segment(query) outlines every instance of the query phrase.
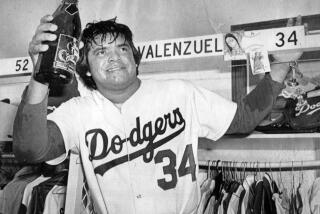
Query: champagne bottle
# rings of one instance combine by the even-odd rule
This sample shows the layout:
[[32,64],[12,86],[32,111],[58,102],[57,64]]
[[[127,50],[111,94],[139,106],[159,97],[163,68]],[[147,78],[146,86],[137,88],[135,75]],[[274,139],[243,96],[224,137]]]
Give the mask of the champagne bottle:
[[36,64],[35,69],[34,79],[42,83],[49,83],[49,88],[51,84],[67,84],[72,82],[76,68],[76,64],[79,58],[79,40],[81,32],[81,24],[78,7],[77,8],[78,0],[63,0],[59,6],[53,14],[53,19],[51,22],[57,25],[58,27],[57,31],[53,32],[57,35],[57,39],[46,43],[50,46],[48,50],[44,52],[39,54],[38,60]]

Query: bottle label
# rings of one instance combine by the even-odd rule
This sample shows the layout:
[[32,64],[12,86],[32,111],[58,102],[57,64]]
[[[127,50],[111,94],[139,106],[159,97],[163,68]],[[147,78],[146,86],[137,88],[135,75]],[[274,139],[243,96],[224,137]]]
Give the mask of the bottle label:
[[77,4],[69,4],[65,9],[65,10],[68,14],[73,16],[74,15],[77,13],[78,13],[78,9],[76,5]]
[[75,38],[71,36],[63,34],[60,34],[56,51],[54,65],[53,63],[54,68],[57,68],[62,69],[71,73],[74,73],[76,70],[76,64],[79,59],[79,41]]

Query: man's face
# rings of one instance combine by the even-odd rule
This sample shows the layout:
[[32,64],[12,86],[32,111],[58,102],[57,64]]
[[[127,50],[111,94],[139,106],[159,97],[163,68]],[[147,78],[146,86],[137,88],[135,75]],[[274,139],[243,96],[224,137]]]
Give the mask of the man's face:
[[107,34],[106,38],[101,43],[101,36],[98,36],[95,38],[96,44],[93,43],[88,53],[88,61],[91,73],[99,91],[104,90],[124,90],[137,80],[136,71],[136,67],[134,59],[132,50],[129,44],[125,40],[123,36],[119,35],[115,41],[111,34]]

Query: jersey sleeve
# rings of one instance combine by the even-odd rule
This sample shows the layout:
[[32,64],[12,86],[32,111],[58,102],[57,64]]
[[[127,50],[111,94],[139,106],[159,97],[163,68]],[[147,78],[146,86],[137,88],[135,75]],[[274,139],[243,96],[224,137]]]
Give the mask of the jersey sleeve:
[[237,104],[215,93],[204,88],[194,86],[192,101],[193,103],[194,114],[196,115],[196,120],[198,124],[199,137],[204,137],[213,140],[217,140],[224,135],[228,128],[235,114],[237,108]]
[[78,131],[77,130],[78,124],[78,119],[76,98],[63,103],[51,113],[47,115],[47,119],[52,121],[58,126],[61,133],[62,134],[65,146],[66,153],[55,159],[46,162],[47,164],[54,165],[59,164],[63,161],[64,161],[67,156],[69,151],[74,148],[78,148],[77,135]]
[[242,133],[248,133],[252,132],[255,128],[271,111],[276,100],[278,95],[285,86],[281,83],[272,80],[271,76],[267,73],[265,76],[251,92],[246,96],[237,102],[238,107],[234,118],[227,132],[229,134]]

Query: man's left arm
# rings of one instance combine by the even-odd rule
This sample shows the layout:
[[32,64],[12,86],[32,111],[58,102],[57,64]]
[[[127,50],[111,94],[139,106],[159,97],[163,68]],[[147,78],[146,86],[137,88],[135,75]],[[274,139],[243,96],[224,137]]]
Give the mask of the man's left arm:
[[290,57],[293,61],[299,58],[303,54],[299,52],[300,54],[295,53],[285,54],[279,54],[274,56],[275,60],[271,66],[271,72],[266,74],[264,78],[258,84],[255,89],[250,92],[250,93],[237,103],[237,110],[235,115],[226,133],[227,134],[232,134],[239,133],[243,134],[252,132],[259,123],[270,113],[275,102],[277,97],[285,86],[283,82],[289,70],[289,66],[288,63],[281,63],[287,61]]
[[259,124],[262,119],[265,118],[272,109],[273,105],[275,102],[276,98],[284,87],[284,84],[278,82],[273,80],[270,74],[266,74],[264,78],[259,82],[255,89],[250,92],[250,93],[237,103],[237,109],[234,117],[226,133],[228,134],[241,133],[249,133],[253,131],[255,127]]

